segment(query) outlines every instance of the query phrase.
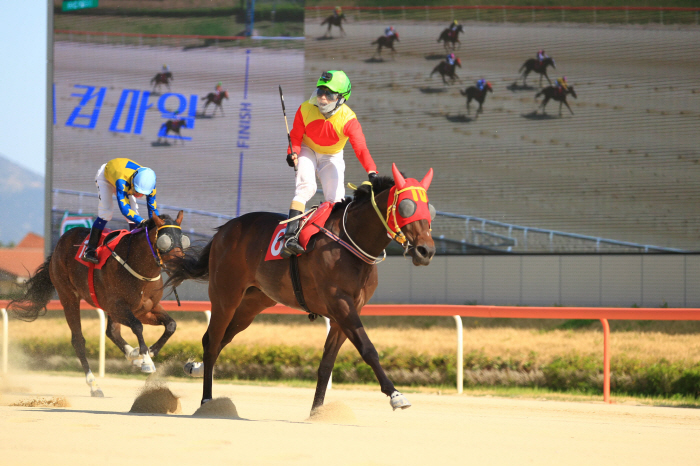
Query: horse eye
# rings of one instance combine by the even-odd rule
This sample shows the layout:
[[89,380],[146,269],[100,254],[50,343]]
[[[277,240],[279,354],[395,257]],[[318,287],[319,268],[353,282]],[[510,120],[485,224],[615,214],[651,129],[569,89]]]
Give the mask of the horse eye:
[[432,204],[430,204],[428,205],[431,219],[431,221],[435,219],[437,211],[436,210]]
[[417,209],[417,204],[413,200],[409,199],[405,199],[400,202],[398,207],[398,211],[401,217],[408,218],[414,215]]
[[184,235],[182,235],[181,239],[182,249],[186,249],[190,247],[190,240],[188,236]]
[[169,250],[171,246],[172,242],[171,238],[167,235],[163,235],[158,238],[158,239],[156,243],[157,248],[160,250],[165,252]]

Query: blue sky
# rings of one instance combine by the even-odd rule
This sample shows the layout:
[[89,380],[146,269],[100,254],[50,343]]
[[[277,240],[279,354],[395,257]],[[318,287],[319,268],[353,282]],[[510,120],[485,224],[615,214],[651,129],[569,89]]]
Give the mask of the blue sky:
[[29,1],[4,1],[0,18],[0,154],[23,167],[41,175],[45,174],[46,114],[47,0],[33,0]]

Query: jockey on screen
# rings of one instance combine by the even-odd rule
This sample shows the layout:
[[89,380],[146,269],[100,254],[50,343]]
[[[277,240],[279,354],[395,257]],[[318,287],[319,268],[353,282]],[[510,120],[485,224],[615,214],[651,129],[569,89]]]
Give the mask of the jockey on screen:
[[544,49],[538,50],[536,57],[538,61],[540,64],[542,63],[544,59],[549,58],[549,56],[545,53]]
[[[302,103],[296,114],[290,135],[292,151],[288,148],[287,163],[291,166],[297,165],[295,194],[289,210],[289,218],[297,217],[304,212],[306,204],[317,191],[316,176],[318,175],[322,185],[325,201],[338,202],[345,198],[344,179],[345,163],[343,159],[343,148],[349,139],[357,157],[371,180],[377,176],[377,168],[367,148],[364,134],[354,112],[345,104],[351,94],[351,83],[345,72],[337,70],[323,72],[317,83],[317,87],[308,102]],[[284,240],[283,257],[300,254],[305,251],[296,238],[299,223],[299,219],[288,222]]]
[[484,79],[478,79],[476,83],[476,87],[479,91],[483,91],[486,85],[486,80]]
[[396,32],[395,31],[393,27],[394,26],[390,26],[385,29],[385,37],[390,38],[388,37],[394,36]]
[[458,21],[455,18],[451,24],[450,24],[448,28],[451,33],[452,33],[458,29],[459,25]]
[[83,256],[84,260],[94,263],[98,262],[96,250],[102,231],[108,221],[112,219],[113,213],[113,194],[117,196],[117,202],[120,210],[130,223],[130,227],[139,226],[146,221],[139,214],[136,199],[146,196],[148,215],[150,219],[152,213],[158,214],[156,199],[156,176],[154,171],[126,158],[117,158],[103,164],[97,172],[95,179],[98,192],[98,217],[93,223],[88,243]]
[[342,10],[343,9],[339,6],[336,6],[334,10],[334,15],[336,18],[341,16],[343,15]]
[[162,69],[162,73],[165,73],[170,71],[169,65],[165,64],[163,64]]
[[557,79],[554,86],[556,90],[562,92],[566,92],[568,89],[568,85],[567,81],[566,76],[562,76],[562,77]]
[[215,91],[216,97],[220,97],[223,92],[222,83],[223,82],[218,82],[216,86],[215,87]]
[[456,61],[456,57],[454,53],[450,53],[446,58],[446,63],[451,66],[454,66]]

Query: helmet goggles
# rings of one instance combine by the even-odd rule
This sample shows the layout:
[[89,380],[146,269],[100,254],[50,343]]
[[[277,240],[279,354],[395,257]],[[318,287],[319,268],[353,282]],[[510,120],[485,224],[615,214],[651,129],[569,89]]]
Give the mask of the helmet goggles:
[[324,87],[318,87],[316,90],[315,95],[316,97],[320,97],[324,96],[330,101],[336,101],[340,97],[340,93],[336,92]]

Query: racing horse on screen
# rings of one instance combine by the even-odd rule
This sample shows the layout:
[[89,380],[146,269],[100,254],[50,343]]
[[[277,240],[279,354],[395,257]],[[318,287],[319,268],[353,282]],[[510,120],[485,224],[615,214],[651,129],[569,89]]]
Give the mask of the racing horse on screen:
[[171,71],[165,72],[159,72],[152,78],[150,82],[153,86],[153,93],[160,90],[161,85],[165,85],[170,92],[170,81],[174,79]]
[[215,116],[217,109],[221,109],[222,116],[224,113],[222,105],[223,99],[229,99],[229,95],[227,89],[217,94],[218,93],[213,92],[209,92],[206,96],[201,98],[204,100],[204,104],[202,112],[202,115],[206,115],[206,110],[209,104],[212,103],[215,105],[214,110],[211,117]]
[[574,114],[566,99],[567,95],[571,95],[575,98],[578,98],[573,86],[568,86],[568,88],[564,88],[551,86],[547,86],[535,95],[535,99],[538,99],[541,95],[545,97],[539,108],[545,113],[545,107],[550,99],[560,103],[559,108],[559,116],[562,116],[562,104],[568,108],[572,115]]
[[531,72],[535,72],[540,75],[539,84],[540,88],[542,85],[542,76],[544,76],[551,86],[551,81],[547,74],[547,68],[551,66],[556,69],[554,58],[548,57],[539,62],[537,59],[533,58],[526,60],[519,70],[523,79],[523,86],[527,86],[526,81],[527,77]]
[[[142,372],[149,373],[156,372],[152,361],[176,329],[176,324],[159,303],[163,295],[162,266],[174,258],[184,255],[183,249],[189,245],[189,239],[183,235],[180,226],[184,214],[180,211],[175,221],[169,215],[153,216],[142,227],[129,232],[123,231],[103,232],[102,247],[98,249],[98,265],[89,264],[80,259],[90,230],[85,228],[72,228],[60,237],[54,251],[25,284],[23,296],[11,302],[7,307],[16,318],[33,322],[42,312],[56,290],[72,334],[72,344],[83,368],[92,396],[104,397],[90,369],[86,355],[85,340],[82,334],[80,315],[80,299],[108,314],[106,335],[122,350],[127,358],[141,367]],[[150,348],[146,346],[143,336],[143,324],[165,326],[164,334]],[[121,336],[121,325],[127,325],[137,337],[139,348],[132,348]]]
[[[278,260],[266,260],[268,246],[281,221],[287,219],[283,215],[264,212],[250,213],[232,220],[220,227],[210,242],[200,251],[189,250],[184,258],[174,260],[170,269],[171,275],[166,285],[178,285],[189,278],[209,282],[209,295],[211,303],[211,320],[203,339],[203,363],[187,363],[184,371],[192,376],[204,376],[202,404],[212,399],[213,369],[220,352],[240,332],[247,328],[258,314],[277,303],[330,318],[331,325],[318,371],[318,379],[311,412],[323,405],[328,383],[338,351],[345,340],[349,339],[376,375],[383,393],[389,396],[392,408],[408,408],[410,404],[403,394],[397,391],[381,367],[378,355],[364,328],[360,318],[361,309],[371,298],[378,284],[377,264],[383,259],[377,259],[393,238],[402,245],[416,266],[428,265],[436,252],[430,228],[436,210],[428,203],[427,190],[433,178],[432,168],[422,180],[405,179],[394,164],[393,169],[394,179],[380,176],[372,182],[365,182],[355,192],[354,197],[335,204],[323,228],[317,234],[314,247],[301,256]],[[299,288],[293,285],[293,260],[297,260]]]

